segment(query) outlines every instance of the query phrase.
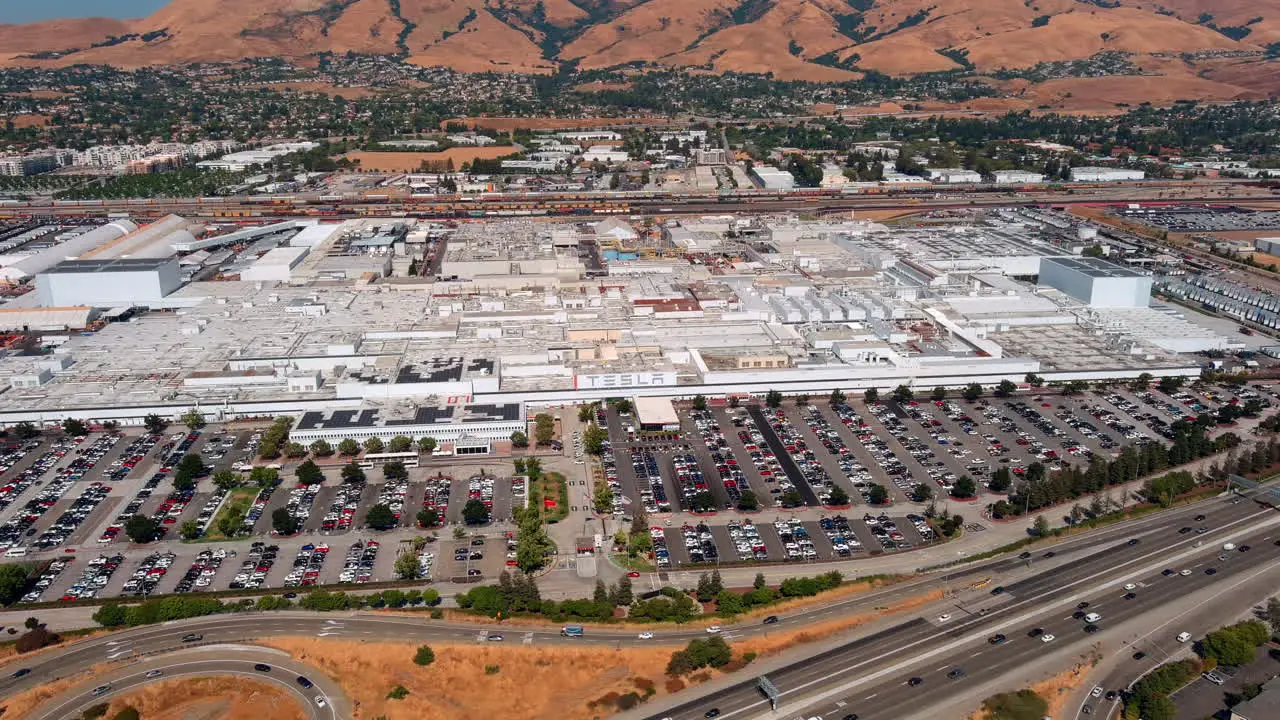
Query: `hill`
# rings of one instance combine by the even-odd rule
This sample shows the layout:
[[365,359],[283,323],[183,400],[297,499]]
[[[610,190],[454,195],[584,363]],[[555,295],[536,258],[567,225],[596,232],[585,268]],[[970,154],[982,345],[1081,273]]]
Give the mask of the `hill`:
[[1280,42],[1280,0],[810,0],[217,0],[175,0],[149,17],[130,21],[78,20],[0,26],[0,64],[23,66],[60,66],[87,62],[132,67],[269,56],[300,57],[329,52],[397,55],[422,66],[447,66],[466,72],[493,71],[545,73],[566,67],[589,69],[629,65],[682,67],[714,72],[772,73],[779,79],[822,81],[854,80],[869,71],[902,76],[948,70],[988,72],[1085,59],[1100,52],[1125,53],[1137,58],[1188,55],[1187,73],[1194,75],[1200,60],[1249,57],[1260,62],[1267,45]]

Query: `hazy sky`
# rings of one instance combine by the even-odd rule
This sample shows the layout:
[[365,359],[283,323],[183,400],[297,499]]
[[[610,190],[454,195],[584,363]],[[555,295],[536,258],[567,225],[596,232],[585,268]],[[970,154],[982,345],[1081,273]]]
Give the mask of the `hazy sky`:
[[131,18],[144,16],[166,4],[167,0],[0,0],[0,23],[20,23],[64,17],[102,17]]

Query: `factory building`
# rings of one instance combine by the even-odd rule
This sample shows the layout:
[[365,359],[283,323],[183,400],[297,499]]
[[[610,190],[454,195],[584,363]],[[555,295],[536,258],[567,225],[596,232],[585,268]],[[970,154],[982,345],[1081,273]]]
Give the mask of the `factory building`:
[[1145,179],[1145,172],[1141,170],[1090,166],[1083,166],[1070,169],[1070,182],[1115,182],[1141,180]]
[[992,173],[993,182],[998,185],[1021,184],[1034,184],[1044,182],[1045,178],[1044,174],[1020,170],[997,170]]
[[404,436],[416,441],[424,437],[434,438],[440,447],[461,454],[490,454],[493,442],[509,442],[512,433],[528,431],[523,404],[517,403],[497,404],[464,404],[440,407],[410,405],[397,407],[303,412],[290,433],[290,439],[306,445],[321,439],[334,445],[350,438],[359,442],[376,437],[386,442],[397,436]]
[[789,172],[767,165],[757,165],[752,168],[751,173],[764,189],[771,190],[789,190],[794,188],[794,176]]
[[134,223],[121,219],[103,225],[30,254],[5,255],[0,270],[0,280],[9,283],[16,283],[45,271],[66,260],[73,259],[98,247],[134,232],[138,229]]
[[36,276],[36,292],[40,305],[47,308],[73,306],[114,307],[121,306],[147,306],[157,303],[182,285],[178,261],[173,258],[136,258],[130,259],[81,260],[64,262]]
[[177,215],[169,215],[134,232],[101,245],[83,254],[82,259],[104,260],[122,258],[135,258],[165,259],[177,254],[177,246],[191,246],[195,244],[195,234],[203,232],[203,227]]
[[257,282],[275,282],[286,283],[291,280],[293,270],[310,252],[311,248],[306,246],[286,246],[270,250],[250,266],[241,272],[240,279],[244,281]]
[[680,420],[675,410],[673,402],[670,398],[636,396],[632,401],[640,429],[646,431],[668,431],[679,430]]
[[930,168],[925,171],[927,177],[934,182],[949,184],[978,183],[982,180],[981,175],[977,171],[960,168]]
[[1097,258],[1083,258],[1054,257],[1042,259],[1038,283],[1055,288],[1072,297],[1096,308],[1136,308],[1149,306],[1153,278],[1140,272]]

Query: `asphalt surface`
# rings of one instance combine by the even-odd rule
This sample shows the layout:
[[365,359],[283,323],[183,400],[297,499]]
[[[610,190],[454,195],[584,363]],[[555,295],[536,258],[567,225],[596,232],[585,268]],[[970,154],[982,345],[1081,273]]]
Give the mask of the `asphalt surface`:
[[[1165,603],[1201,589],[1266,572],[1280,578],[1280,513],[1248,503],[1228,505],[1218,500],[1205,523],[1212,530],[1203,535],[1177,533],[1189,514],[1177,513],[1134,537],[1140,541],[1134,545],[1112,539],[1107,547],[1090,546],[1062,561],[1061,551],[1046,563],[1041,550],[1029,562],[1054,567],[1005,585],[1001,595],[990,594],[1000,579],[981,589],[963,591],[928,616],[912,619],[766,674],[781,693],[779,715],[838,717],[855,712],[861,720],[902,717],[904,708],[920,710],[922,692],[933,705],[968,692],[973,684],[1000,677],[1051,654],[1066,656],[1108,638],[1107,628],[1160,609]],[[769,704],[753,679],[661,711],[650,709],[652,718],[698,718],[717,708],[720,717],[756,717],[769,713]],[[1071,617],[1077,602],[1090,602],[1086,611],[1102,614],[1095,634],[1084,633],[1085,621]],[[1253,547],[1248,554],[1233,551],[1223,563],[1217,558],[1226,539]],[[1035,627],[1057,638],[1050,643],[1028,635]],[[1126,583],[1136,584],[1133,599],[1124,599]],[[987,641],[998,632],[1007,640],[996,646]],[[947,675],[958,667],[965,675],[952,680]],[[907,683],[913,676],[922,679],[915,687]],[[1167,577],[1161,574],[1166,567],[1176,573]],[[1217,572],[1212,576],[1203,572],[1212,566]],[[1184,569],[1192,570],[1188,577],[1177,574]]]
[[[769,674],[788,702],[811,693],[815,683],[828,685],[832,677],[850,677],[861,668],[903,667],[857,692],[857,697],[876,696],[857,710],[861,717],[894,717],[892,708],[878,697],[896,698],[896,685],[913,675],[924,677],[933,699],[941,689],[963,689],[963,683],[947,683],[944,672],[953,664],[963,665],[970,674],[989,673],[1028,652],[1037,657],[1085,637],[1059,607],[1068,593],[1104,590],[1101,586],[1131,572],[1144,571],[1137,599],[1122,602],[1113,586],[1103,616],[1122,618],[1157,606],[1163,594],[1226,580],[1233,574],[1280,558],[1280,547],[1251,536],[1252,554],[1224,564],[1216,577],[1204,576],[1202,563],[1215,558],[1225,535],[1256,523],[1280,522],[1280,514],[1248,502],[1233,504],[1215,499],[1104,529],[1039,549],[1032,558],[1005,558],[934,573],[920,579],[789,614],[776,624],[726,625],[722,634],[728,639],[792,629],[865,608],[891,606],[897,600],[940,586],[956,594],[913,619],[831,650],[809,649],[810,658]],[[192,632],[201,635],[200,644],[240,644],[271,636],[307,636],[416,642],[497,642],[531,644],[568,643],[619,645],[685,644],[690,638],[707,636],[702,627],[654,631],[654,640],[639,640],[636,631],[591,629],[580,639],[562,638],[556,628],[440,622],[418,617],[375,614],[282,612],[216,616],[125,630],[43,653],[25,664],[19,659],[5,665],[0,694],[7,696],[103,663],[133,664],[143,657],[179,658],[173,651],[191,647],[181,639]],[[692,700],[654,717],[699,717],[713,706],[726,715],[748,716],[768,708],[751,680],[703,699]],[[1061,638],[1051,646],[1022,637],[1030,618],[1005,633],[1011,639],[979,667],[966,654],[987,650],[986,637],[1012,618],[1054,610],[1053,614],[1033,622]],[[1165,578],[1158,575],[1165,558],[1184,552],[1196,555],[1172,569],[1193,568],[1193,576]],[[1201,535],[1177,533],[1197,513],[1208,513],[1211,532]],[[925,652],[934,653],[922,668],[909,663]],[[830,714],[840,698],[821,702],[821,711]],[[960,642],[963,647],[938,652],[934,646]],[[32,671],[21,679],[8,676],[21,666]],[[100,682],[88,681],[75,692],[83,694]],[[999,596],[989,594],[997,584],[1007,589]],[[953,616],[947,623],[937,623],[941,612]],[[249,664],[262,660],[245,650]],[[1138,545],[1127,545],[1128,538],[1140,538]],[[320,683],[315,669],[307,676]]]

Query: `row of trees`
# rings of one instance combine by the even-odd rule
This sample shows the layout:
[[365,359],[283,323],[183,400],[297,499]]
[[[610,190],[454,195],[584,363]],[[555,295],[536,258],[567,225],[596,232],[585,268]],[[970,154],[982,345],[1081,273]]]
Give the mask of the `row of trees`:
[[285,455],[292,458],[303,457],[309,452],[315,457],[330,457],[336,453],[343,457],[353,458],[362,452],[373,453],[389,452],[394,453],[411,452],[415,447],[419,453],[428,454],[434,452],[438,444],[434,438],[422,437],[416,443],[408,436],[396,436],[385,442],[381,438],[375,437],[368,438],[362,443],[350,438],[344,439],[335,447],[323,439],[318,439],[306,447],[296,443],[289,443],[285,449]]

